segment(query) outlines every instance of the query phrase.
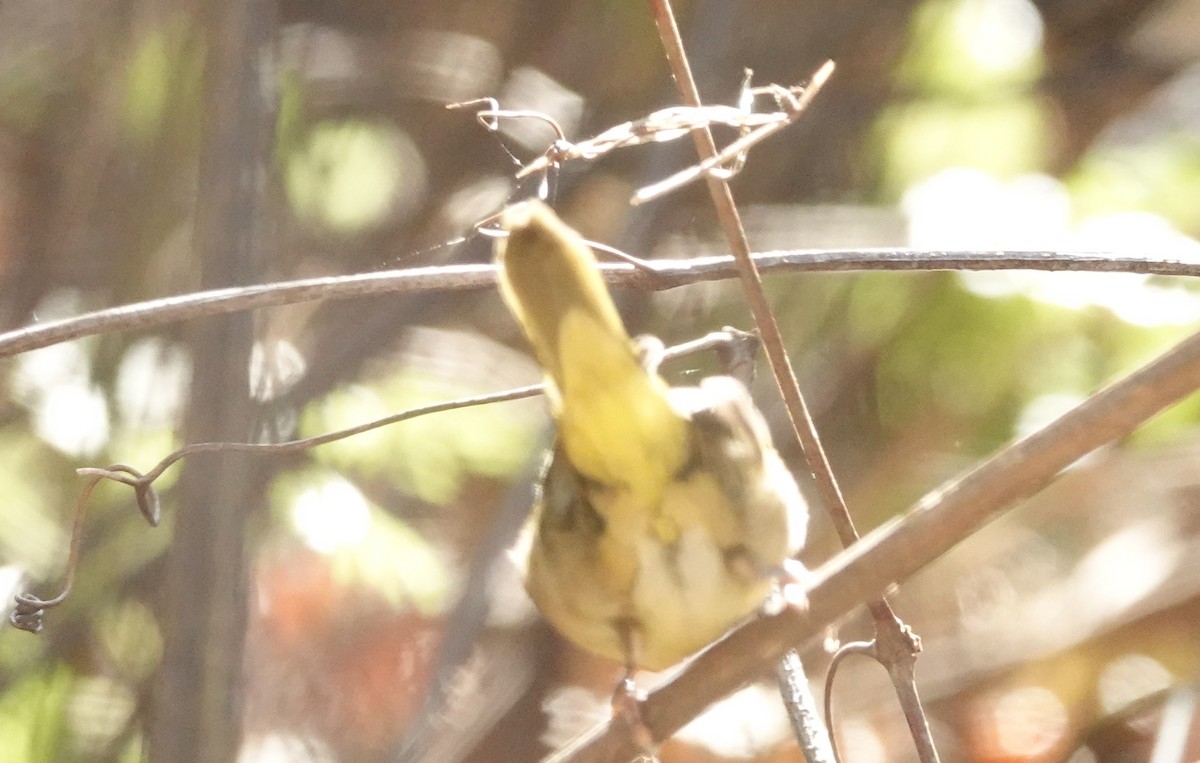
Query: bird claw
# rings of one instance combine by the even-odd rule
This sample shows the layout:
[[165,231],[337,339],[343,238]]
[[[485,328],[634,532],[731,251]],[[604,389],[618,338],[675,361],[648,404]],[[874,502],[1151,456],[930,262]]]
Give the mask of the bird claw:
[[804,611],[808,609],[807,591],[811,588],[812,573],[798,561],[793,559],[785,559],[783,563],[776,571],[774,589],[764,605],[763,612],[768,615],[777,615],[789,607]]
[[621,681],[614,692],[611,703],[614,717],[620,719],[628,725],[633,742],[647,759],[656,760],[653,734],[642,718],[641,704],[646,698],[645,692],[639,689],[631,674],[627,674]]

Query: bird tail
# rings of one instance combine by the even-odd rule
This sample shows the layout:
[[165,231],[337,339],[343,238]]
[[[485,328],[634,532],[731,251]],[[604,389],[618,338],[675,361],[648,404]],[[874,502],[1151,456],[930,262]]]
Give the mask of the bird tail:
[[658,492],[686,462],[689,447],[686,419],[669,403],[665,381],[644,368],[596,266],[595,256],[582,238],[542,203],[533,201],[511,206],[501,217],[509,236],[496,246],[502,296],[524,331],[549,379],[552,409],[568,459],[586,477],[608,485],[626,485]]

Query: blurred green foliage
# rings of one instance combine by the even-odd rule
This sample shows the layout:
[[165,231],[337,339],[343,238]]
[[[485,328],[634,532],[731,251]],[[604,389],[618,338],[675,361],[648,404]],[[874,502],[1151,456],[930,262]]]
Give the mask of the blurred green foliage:
[[1089,153],[1068,177],[1066,181],[1081,216],[1133,210],[1155,213],[1166,218],[1185,231],[1195,234],[1200,230],[1200,210],[1193,201],[1200,196],[1200,136],[1184,133],[1166,133],[1139,145],[1100,148]]
[[5,763],[20,763],[61,760],[65,741],[70,737],[66,722],[67,706],[74,684],[72,670],[60,664],[27,673],[8,685],[0,698],[0,738],[5,741],[0,747],[0,762]]
[[[451,410],[431,416],[424,416],[329,444],[317,451],[316,459],[346,473],[354,473],[368,478],[385,477],[421,500],[434,504],[443,504],[455,497],[467,474],[498,476],[509,475],[523,465],[538,436],[527,416],[519,415],[510,405],[500,404]],[[355,385],[341,389],[308,409],[301,430],[310,435],[351,427],[395,412],[480,394],[485,391],[406,367],[373,385]]]
[[[454,575],[435,548],[406,522],[364,499],[342,502],[316,499],[309,513],[301,516],[297,509],[304,493],[315,490],[320,497],[321,488],[340,478],[323,466],[315,465],[305,470],[280,474],[272,483],[271,502],[278,529],[273,535],[280,536],[280,529],[304,535],[319,534],[324,527],[330,537],[315,539],[327,544],[320,550],[328,552],[334,582],[344,586],[362,585],[368,587],[398,611],[413,609],[424,615],[441,614],[447,606]],[[349,535],[345,527],[349,522],[361,527],[361,531],[351,527]],[[346,516],[352,511],[361,516]]]
[[[1047,148],[1045,109],[1030,88],[1042,73],[1040,47],[1041,23],[1032,8],[1020,3],[993,2],[989,0],[926,0],[915,13],[909,29],[906,53],[896,72],[896,84],[904,97],[883,111],[877,125],[884,197],[895,200],[912,184],[948,167],[973,167],[1001,177],[1038,169]],[[1006,6],[1016,18],[997,18]]]
[[134,139],[144,145],[160,136],[169,119],[179,119],[182,115],[199,113],[204,57],[203,48],[187,24],[182,20],[148,30],[133,52],[127,68],[127,84],[123,114],[126,128]]
[[336,233],[351,233],[384,219],[402,187],[407,185],[406,194],[419,194],[423,180],[416,167],[416,150],[394,130],[359,120],[321,122],[312,127],[307,136],[286,159],[285,182],[289,200],[302,218]]

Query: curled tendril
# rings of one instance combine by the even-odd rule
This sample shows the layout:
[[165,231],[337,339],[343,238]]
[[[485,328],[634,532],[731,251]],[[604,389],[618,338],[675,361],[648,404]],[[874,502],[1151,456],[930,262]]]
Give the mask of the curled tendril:
[[36,634],[41,632],[44,626],[45,606],[54,606],[30,594],[24,593],[18,593],[15,598],[16,605],[9,617],[10,624],[18,629]]
[[18,593],[15,597],[15,607],[9,617],[10,624],[21,630],[36,634],[43,629],[46,610],[59,605],[65,601],[71,590],[78,562],[83,533],[83,526],[92,493],[100,482],[107,479],[134,487],[139,509],[150,525],[156,527],[160,519],[160,500],[151,483],[162,472],[157,470],[146,476],[133,467],[123,464],[115,464],[103,469],[90,467],[77,470],[78,475],[88,478],[75,507],[75,516],[63,588],[59,594],[49,599],[43,599],[27,592]]

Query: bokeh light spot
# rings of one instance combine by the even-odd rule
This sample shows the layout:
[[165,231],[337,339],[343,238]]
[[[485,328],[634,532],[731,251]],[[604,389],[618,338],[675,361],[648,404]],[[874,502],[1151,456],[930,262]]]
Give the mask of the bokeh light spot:
[[355,486],[344,480],[333,478],[300,492],[291,509],[291,520],[294,528],[308,546],[318,552],[328,554],[343,548],[351,548],[361,545],[367,535],[371,522],[369,507],[365,499]]

